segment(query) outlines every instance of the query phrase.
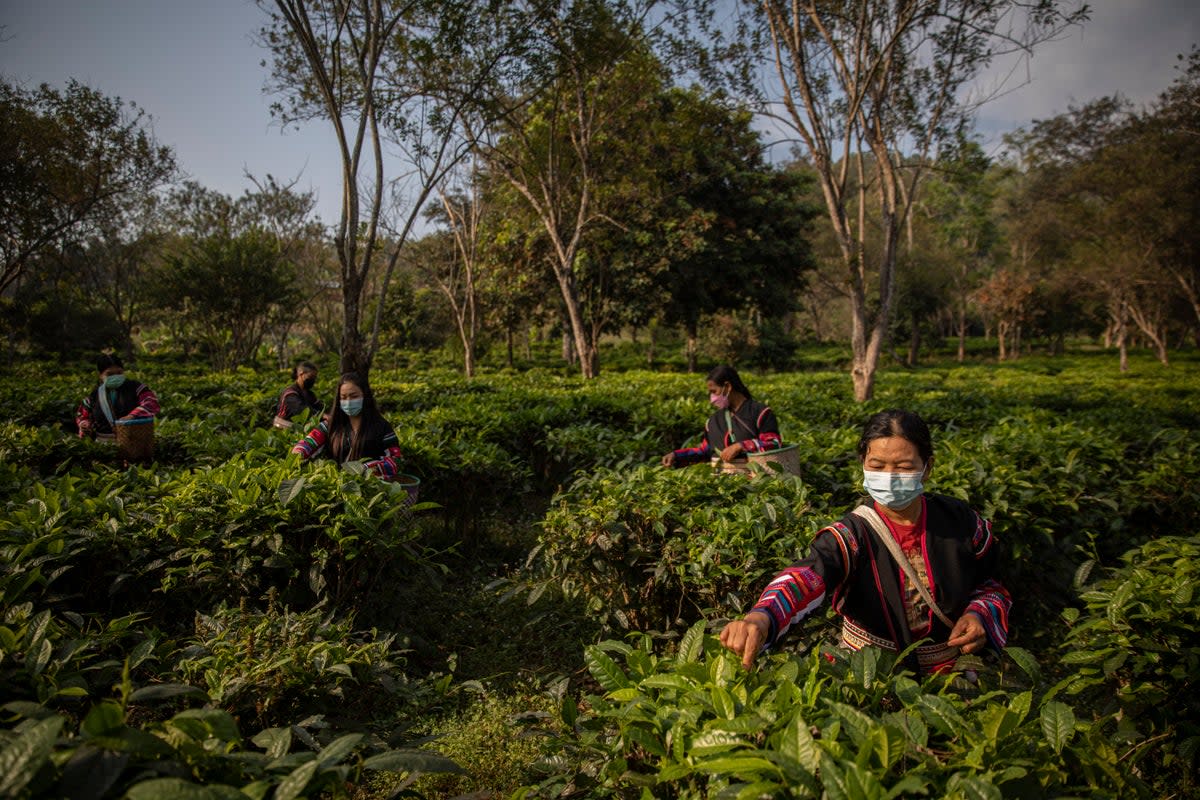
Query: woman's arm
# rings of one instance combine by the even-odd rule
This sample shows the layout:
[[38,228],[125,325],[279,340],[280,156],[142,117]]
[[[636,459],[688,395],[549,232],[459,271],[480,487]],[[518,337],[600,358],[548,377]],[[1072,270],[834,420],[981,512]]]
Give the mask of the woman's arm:
[[383,454],[377,458],[364,461],[364,465],[383,480],[394,480],[399,473],[399,464],[403,457],[402,453],[398,445],[398,439],[393,429],[389,426],[388,430],[382,437]]
[[684,448],[673,451],[674,459],[671,465],[675,467],[682,467],[697,463],[701,463],[709,460],[711,455],[711,449],[706,438],[699,447]]
[[794,625],[809,617],[822,606],[830,588],[836,592],[849,577],[858,548],[853,530],[839,522],[820,531],[814,539],[808,558],[782,571],[768,585],[744,619],[731,622],[722,633],[721,640],[726,647],[743,657],[743,664],[749,667],[759,650],[776,642]]
[[84,437],[93,430],[92,415],[92,404],[91,395],[87,395],[81,402],[76,411],[76,422],[79,437]]
[[300,454],[304,460],[310,459],[322,450],[327,442],[328,430],[324,421],[315,427],[301,440],[294,445],[291,452]]
[[963,615],[972,614],[978,617],[989,642],[996,650],[1002,649],[1006,644],[1008,636],[1008,618],[1012,603],[1011,596],[1006,588],[996,579],[988,579],[974,590]]
[[140,384],[138,389],[137,400],[137,405],[124,417],[125,419],[134,418],[156,417],[160,411],[160,406],[155,394],[149,387],[144,384]]
[[1008,619],[1012,604],[1011,594],[995,576],[1000,549],[993,534],[990,522],[975,512],[975,528],[971,545],[972,553],[977,563],[978,574],[985,577],[974,590],[964,612],[964,616],[971,614],[977,617],[987,635],[988,642],[996,649],[1004,648],[1008,637]]
[[706,423],[701,445],[695,447],[678,449],[673,451],[673,459],[669,465],[675,467],[683,467],[708,461],[711,457],[712,449],[709,443],[709,435],[712,417]]

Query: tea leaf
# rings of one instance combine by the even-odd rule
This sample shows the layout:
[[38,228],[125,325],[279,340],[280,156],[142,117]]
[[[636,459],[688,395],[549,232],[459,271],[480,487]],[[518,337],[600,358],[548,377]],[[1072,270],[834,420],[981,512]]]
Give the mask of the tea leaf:
[[1074,733],[1075,717],[1073,710],[1069,706],[1057,701],[1050,701],[1043,706],[1041,712],[1041,726],[1044,735],[1056,753],[1061,753],[1062,748],[1069,742]]
[[589,671],[605,690],[609,692],[630,687],[630,682],[626,675],[609,656],[596,646],[588,646],[585,651],[585,662],[588,667]]
[[391,750],[364,759],[363,766],[368,769],[391,772],[463,773],[463,769],[453,760],[431,752],[411,750]]
[[16,739],[8,743],[0,752],[0,797],[14,797],[24,789],[49,757],[65,720],[61,716],[55,715],[36,722],[20,733]]
[[296,768],[277,785],[273,800],[293,800],[302,794],[319,767],[317,760],[313,759],[307,761]]

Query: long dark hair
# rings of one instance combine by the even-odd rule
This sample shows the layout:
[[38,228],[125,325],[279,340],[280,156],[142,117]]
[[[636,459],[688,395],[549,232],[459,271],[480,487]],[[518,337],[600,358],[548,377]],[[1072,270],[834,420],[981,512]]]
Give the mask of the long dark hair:
[[735,368],[729,365],[719,365],[711,370],[707,376],[707,380],[711,381],[719,387],[727,383],[731,384],[732,389],[744,396],[748,400],[753,400],[752,396],[749,390],[742,381],[738,373]]
[[865,425],[858,446],[858,453],[860,461],[865,459],[870,443],[877,439],[899,436],[913,444],[924,462],[928,463],[933,454],[933,448],[930,430],[922,418],[915,412],[899,409],[888,409],[880,412],[872,416]]
[[[346,372],[341,375],[335,389],[333,405],[328,424],[330,441],[329,446],[329,456],[339,463],[362,458],[362,443],[369,440],[378,428],[386,428],[387,424],[378,410],[373,393],[367,381],[356,372]],[[340,399],[341,389],[344,383],[354,383],[363,393],[363,408],[361,412],[361,425],[357,436],[354,435],[349,416],[342,410]]]

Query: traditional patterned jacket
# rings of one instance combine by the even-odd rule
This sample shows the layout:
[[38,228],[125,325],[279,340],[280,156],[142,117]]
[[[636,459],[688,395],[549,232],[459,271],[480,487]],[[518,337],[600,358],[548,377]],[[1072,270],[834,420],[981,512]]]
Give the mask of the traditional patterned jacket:
[[279,398],[276,411],[276,416],[285,420],[289,420],[307,410],[313,413],[320,413],[323,407],[314,392],[294,383],[284,389]]
[[[107,390],[110,408],[115,420],[125,416],[142,417],[153,417],[159,414],[160,406],[155,393],[144,384],[127,379],[118,389]],[[76,412],[77,428],[81,437],[89,434],[84,423],[90,423],[91,434],[110,435],[115,432],[101,409],[98,393],[102,387],[97,386],[81,403]]]
[[[902,570],[866,521],[851,513],[816,534],[808,557],[781,572],[769,584],[752,610],[765,611],[770,620],[769,644],[778,641],[790,627],[811,615],[828,599],[844,619],[874,638],[906,648],[914,641],[926,637],[943,644],[951,631],[908,586]],[[1006,645],[1011,596],[995,577],[998,548],[989,523],[960,500],[930,493],[922,497],[923,512],[914,532],[897,531],[893,522],[888,526],[901,542],[918,575],[924,575],[932,597],[953,622],[968,612],[978,615],[992,647],[999,649]],[[853,648],[871,642],[843,641]]]
[[736,412],[729,411],[733,430],[728,429],[725,410],[719,410],[711,415],[705,426],[705,440],[700,446],[675,450],[674,466],[681,467],[708,461],[727,446],[739,441],[746,453],[777,449],[782,446],[778,425],[774,414],[768,406],[753,400],[745,400]]
[[398,445],[398,439],[392,427],[381,417],[372,424],[364,423],[357,436],[333,437],[330,433],[328,421],[322,421],[291,449],[293,453],[299,453],[306,460],[320,454],[333,459],[339,464],[351,459],[363,459],[366,467],[384,480],[393,480],[399,473],[399,463],[403,456]]

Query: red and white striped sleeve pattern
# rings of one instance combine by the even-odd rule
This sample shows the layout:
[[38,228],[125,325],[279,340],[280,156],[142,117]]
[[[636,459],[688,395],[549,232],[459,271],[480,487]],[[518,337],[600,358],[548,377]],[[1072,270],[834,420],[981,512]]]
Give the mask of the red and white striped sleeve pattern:
[[826,595],[824,581],[810,566],[793,566],[784,570],[769,583],[752,610],[766,613],[772,622],[768,643],[773,643],[783,636],[792,625],[804,619],[820,607]]
[[304,460],[308,460],[321,451],[327,443],[327,431],[326,424],[322,422],[311,430],[307,435],[293,446],[291,452],[300,454]]
[[160,405],[154,392],[145,384],[141,384],[138,389],[138,405],[133,408],[127,416],[137,418],[156,417],[160,411]]

